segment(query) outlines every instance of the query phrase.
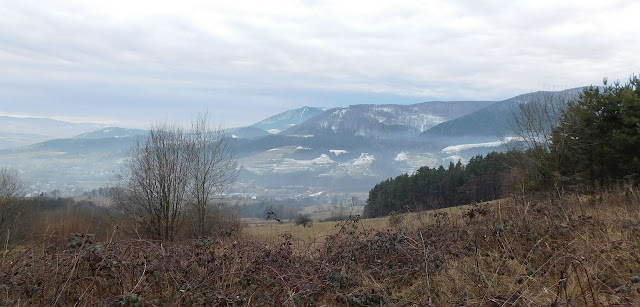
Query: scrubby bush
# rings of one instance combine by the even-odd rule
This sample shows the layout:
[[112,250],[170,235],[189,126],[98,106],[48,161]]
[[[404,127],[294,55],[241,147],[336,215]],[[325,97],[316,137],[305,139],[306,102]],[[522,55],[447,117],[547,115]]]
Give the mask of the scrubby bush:
[[311,226],[313,222],[309,215],[307,214],[299,214],[295,219],[294,221],[295,225],[300,226],[307,227]]
[[401,225],[404,220],[404,215],[396,213],[397,212],[393,212],[389,215],[388,222],[389,226],[392,228],[396,228]]

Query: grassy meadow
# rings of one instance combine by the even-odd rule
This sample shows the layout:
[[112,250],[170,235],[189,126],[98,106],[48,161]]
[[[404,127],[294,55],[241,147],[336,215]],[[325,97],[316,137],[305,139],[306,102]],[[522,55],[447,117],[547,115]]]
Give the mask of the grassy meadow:
[[[308,244],[321,244],[329,237],[337,234],[348,221],[317,221],[317,217],[324,217],[328,214],[319,214],[310,216],[315,221],[309,226],[305,227],[301,225],[297,225],[292,221],[287,221],[280,223],[274,220],[254,221],[249,222],[243,230],[243,233],[247,239],[262,242],[273,243],[278,241],[284,234],[290,234],[295,241],[299,243],[303,249]],[[433,220],[434,214],[439,213],[445,213],[449,214],[453,217],[460,218],[462,214],[468,210],[469,206],[465,205],[456,207],[446,208],[423,212],[403,213],[398,215],[396,222],[389,222],[394,218],[384,217],[363,219],[357,218],[357,225],[362,232],[371,233],[401,228],[414,229],[422,224]],[[495,205],[500,201],[493,201],[484,203],[487,204]],[[349,220],[349,216],[345,216],[345,220]]]

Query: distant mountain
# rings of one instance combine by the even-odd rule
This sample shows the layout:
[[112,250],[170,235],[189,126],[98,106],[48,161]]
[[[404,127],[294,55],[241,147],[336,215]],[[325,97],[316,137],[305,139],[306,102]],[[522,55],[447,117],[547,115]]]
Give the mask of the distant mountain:
[[0,149],[4,149],[25,146],[33,144],[51,139],[52,137],[35,134],[16,133],[10,132],[0,132]]
[[85,191],[110,184],[114,180],[116,171],[119,170],[136,137],[125,137],[119,138],[113,137],[111,138],[79,138],[55,139],[23,147],[0,150],[0,166],[6,166],[19,171],[21,177],[27,185],[27,193],[47,192],[54,189],[58,189],[69,195],[77,195]]
[[94,139],[117,138],[123,138],[142,135],[146,135],[148,132],[147,130],[135,129],[115,127],[109,127],[98,130],[77,135],[73,139]]
[[422,135],[432,137],[457,138],[471,137],[472,138],[494,138],[505,135],[510,135],[510,129],[509,120],[513,115],[513,111],[517,111],[517,105],[524,103],[535,103],[542,100],[547,99],[561,100],[565,102],[578,96],[584,88],[582,87],[553,92],[547,91],[542,91],[520,95],[515,97],[498,102],[466,115],[437,125],[424,132]]
[[256,127],[248,126],[250,127],[231,128],[226,131],[234,138],[250,139],[257,138],[269,135],[271,135],[272,134],[262,129]]
[[491,104],[493,102],[483,101],[465,101],[449,102],[435,101],[409,105],[353,105],[348,107],[331,109],[303,123],[283,131],[283,135],[335,135],[380,136],[399,134],[416,135],[438,124],[478,110]]
[[291,127],[302,123],[324,112],[322,109],[313,107],[305,107],[300,108],[287,111],[277,114],[250,126],[252,127],[259,128],[270,133],[275,134]]
[[88,123],[75,123],[51,119],[49,118],[26,118],[6,116],[0,116],[0,133],[9,133],[28,134],[44,136],[50,138],[61,138],[72,137],[82,133],[93,131],[107,127],[107,125]]

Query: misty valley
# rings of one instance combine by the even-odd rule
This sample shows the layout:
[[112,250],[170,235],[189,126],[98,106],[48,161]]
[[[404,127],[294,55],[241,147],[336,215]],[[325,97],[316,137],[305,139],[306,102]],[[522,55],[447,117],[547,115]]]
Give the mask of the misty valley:
[[[327,110],[308,107],[287,111],[247,127],[226,129],[232,138],[231,143],[237,154],[240,176],[228,196],[239,199],[265,198],[269,199],[306,198],[316,199],[317,203],[326,202],[334,196],[359,196],[362,200],[376,182],[405,173],[411,173],[423,166],[436,167],[460,160],[465,163],[473,156],[496,150],[504,151],[512,107],[538,93],[532,93],[497,102],[429,102],[412,105],[355,105]],[[79,196],[94,189],[109,186],[123,161],[129,154],[129,146],[145,134],[145,130],[110,127],[98,127],[94,124],[77,124],[46,119],[26,118],[13,118],[4,116],[0,118],[3,129],[0,133],[0,160],[3,165],[18,169],[28,186],[27,193],[33,195],[54,191],[67,196]],[[574,96],[578,90],[568,90]]]

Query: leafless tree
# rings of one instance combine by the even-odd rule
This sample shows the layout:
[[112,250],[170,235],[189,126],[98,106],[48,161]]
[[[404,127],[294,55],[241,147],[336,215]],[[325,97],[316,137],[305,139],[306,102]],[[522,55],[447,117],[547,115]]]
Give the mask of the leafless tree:
[[552,129],[557,126],[558,122],[563,111],[567,106],[569,98],[567,94],[563,92],[539,92],[531,95],[529,99],[514,106],[511,110],[511,114],[509,124],[512,131],[523,143],[527,149],[536,148],[540,148],[546,150],[550,149],[552,133]]
[[188,213],[194,235],[199,236],[210,235],[214,225],[212,215],[216,213],[216,204],[213,197],[221,194],[236,178],[236,162],[234,153],[223,130],[211,128],[203,114],[192,124],[192,131],[185,131],[182,127],[163,124],[154,126],[146,137],[132,146],[130,157],[119,177],[119,186],[114,190],[113,197],[116,204],[129,216],[135,219],[136,223],[144,233],[154,239],[173,240],[180,230]]
[[7,243],[9,240],[11,228],[15,225],[20,216],[22,209],[21,199],[24,195],[24,184],[18,175],[17,171],[6,168],[0,168],[0,233],[6,236]]
[[562,91],[564,92],[541,92],[531,94],[527,100],[519,103],[512,108],[509,123],[511,131],[516,137],[515,142],[506,142],[511,149],[517,149],[529,152],[527,153],[528,161],[522,161],[531,166],[528,171],[537,173],[540,176],[550,179],[554,172],[554,165],[557,165],[559,157],[552,157],[547,154],[551,151],[552,143],[553,129],[558,126],[562,113],[567,107],[569,100],[573,98],[572,92]]
[[195,236],[210,236],[218,223],[215,220],[220,218],[219,206],[220,202],[216,202],[215,198],[221,196],[236,180],[238,173],[234,150],[230,147],[228,135],[223,129],[213,127],[208,123],[207,114],[202,114],[192,124],[191,134],[188,136],[189,144],[191,171],[190,176],[192,181],[191,200],[192,209],[195,214],[195,219],[192,224],[192,231]]
[[187,140],[182,128],[163,124],[154,126],[145,138],[132,145],[130,157],[126,163],[120,178],[121,182],[119,188],[114,189],[114,200],[119,207],[135,220],[145,233],[154,239],[173,240],[183,219],[183,213],[189,190],[189,158],[187,148]]

